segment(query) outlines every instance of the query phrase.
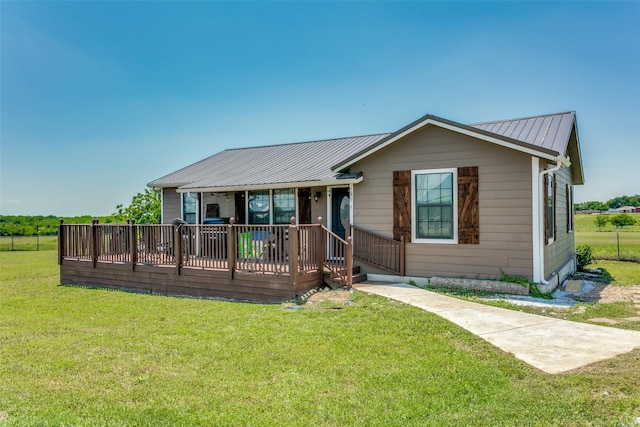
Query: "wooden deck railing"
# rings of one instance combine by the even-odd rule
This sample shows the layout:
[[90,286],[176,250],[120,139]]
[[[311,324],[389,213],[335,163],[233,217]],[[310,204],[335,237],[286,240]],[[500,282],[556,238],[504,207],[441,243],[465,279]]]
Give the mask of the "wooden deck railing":
[[227,270],[232,278],[234,270],[254,274],[291,276],[294,284],[298,276],[310,273],[323,273],[326,268],[339,278],[345,286],[351,287],[352,251],[350,240],[343,240],[321,225],[321,217],[316,224],[296,225],[293,217],[290,225],[242,225],[231,223],[227,225],[186,225],[112,224],[100,224],[95,219],[91,225],[65,224],[61,221],[59,228],[59,263],[66,259],[92,261],[94,266],[98,263],[110,263],[129,264],[133,270],[138,265],[173,266],[179,275],[182,268],[199,269]]
[[404,276],[405,272],[405,246],[404,237],[400,242],[361,228],[356,226],[351,226],[351,230],[353,241],[353,257],[363,261],[373,266]]
[[350,288],[352,283],[353,263],[351,237],[347,237],[346,241],[323,226],[322,229],[325,233],[326,243],[325,241],[326,255],[326,259],[324,265],[333,275],[340,279],[343,286]]

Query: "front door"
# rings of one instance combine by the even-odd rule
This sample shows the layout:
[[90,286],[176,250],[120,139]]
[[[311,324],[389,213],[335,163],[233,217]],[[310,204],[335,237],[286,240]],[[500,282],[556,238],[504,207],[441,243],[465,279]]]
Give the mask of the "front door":
[[331,231],[346,240],[346,231],[345,227],[350,216],[350,196],[348,187],[343,188],[332,188],[331,191],[332,196],[331,209],[332,220],[331,225]]

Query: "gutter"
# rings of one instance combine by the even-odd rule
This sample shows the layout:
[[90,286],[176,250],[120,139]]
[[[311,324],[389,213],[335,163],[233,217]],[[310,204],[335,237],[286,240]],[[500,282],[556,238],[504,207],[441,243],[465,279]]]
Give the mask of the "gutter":
[[322,187],[336,185],[357,184],[363,181],[363,175],[356,176],[358,177],[340,178],[334,178],[323,180],[276,183],[229,186],[212,187],[214,186],[202,187],[187,187],[183,186],[176,189],[176,192],[180,193],[199,192],[223,192],[246,191],[272,189],[296,188],[303,187]]
[[[571,164],[570,159],[562,155],[558,155],[555,159],[556,165],[549,169],[546,169],[538,172],[538,186],[542,179],[543,176],[557,171],[563,167],[569,168]],[[549,285],[550,282],[545,280],[544,267],[544,238],[542,243],[538,245],[538,261],[537,266],[538,270],[539,278],[538,282],[544,285]],[[540,209],[536,209],[536,213],[539,226],[538,230],[544,229],[544,225],[542,222],[543,215],[540,215]],[[540,201],[540,194],[538,194],[536,199]],[[540,240],[540,235],[534,237]],[[542,190],[546,192],[546,187]],[[545,205],[544,209],[546,209]],[[545,234],[546,230],[544,230]]]

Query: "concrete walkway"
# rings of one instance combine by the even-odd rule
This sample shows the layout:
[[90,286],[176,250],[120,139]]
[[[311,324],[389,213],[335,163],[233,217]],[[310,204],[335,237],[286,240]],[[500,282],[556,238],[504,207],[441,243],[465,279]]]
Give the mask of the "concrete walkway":
[[473,333],[521,360],[547,373],[555,374],[568,371],[619,355],[640,347],[640,332],[562,320],[479,304],[439,294],[405,284],[375,283],[366,283],[354,284],[355,289],[396,300],[438,315]]

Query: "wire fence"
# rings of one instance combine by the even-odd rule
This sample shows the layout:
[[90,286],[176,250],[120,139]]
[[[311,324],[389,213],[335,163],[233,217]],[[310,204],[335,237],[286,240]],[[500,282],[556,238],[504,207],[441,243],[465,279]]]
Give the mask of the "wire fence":
[[43,236],[39,235],[25,236],[21,235],[19,236],[0,236],[0,251],[34,251],[57,250],[57,235],[49,235]]
[[596,259],[601,259],[640,262],[640,231],[585,231],[576,232],[576,245],[587,245],[591,247],[593,254]]

